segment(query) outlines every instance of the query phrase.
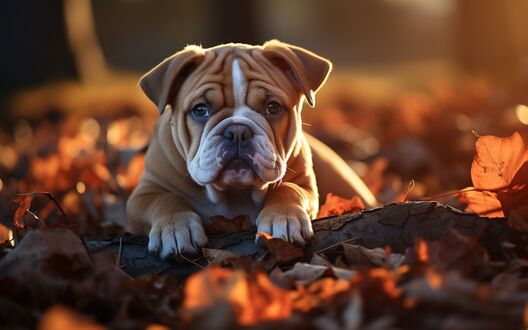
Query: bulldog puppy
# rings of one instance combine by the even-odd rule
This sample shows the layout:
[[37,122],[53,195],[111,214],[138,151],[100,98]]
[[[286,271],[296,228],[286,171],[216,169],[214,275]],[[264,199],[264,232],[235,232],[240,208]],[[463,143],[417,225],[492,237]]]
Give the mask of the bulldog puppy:
[[358,192],[370,205],[376,201],[361,181],[339,157],[320,142],[302,132],[301,110],[304,100],[313,108],[315,93],[324,83],[332,67],[331,62],[304,49],[274,40],[259,46],[228,44],[206,49],[196,46],[190,46],[163,61],[141,79],[140,85],[147,96],[156,104],[161,114],[148,149],[145,160],[145,170],[138,185],[127,202],[127,216],[133,232],[150,236],[148,250],[158,252],[162,258],[172,255],[197,253],[208,242],[203,226],[211,216],[220,215],[230,218],[248,214],[260,231],[302,245],[313,236],[311,221],[318,214],[319,200],[310,144],[316,148],[316,166],[328,182],[332,182],[333,192],[351,195]]

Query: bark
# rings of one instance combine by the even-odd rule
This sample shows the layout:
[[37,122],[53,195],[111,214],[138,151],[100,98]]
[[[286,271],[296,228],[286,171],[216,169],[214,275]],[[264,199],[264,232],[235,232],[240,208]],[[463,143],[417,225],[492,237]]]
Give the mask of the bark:
[[[307,260],[314,252],[336,248],[342,242],[354,238],[353,243],[370,248],[390,246],[394,252],[403,253],[407,247],[412,246],[417,237],[429,240],[439,240],[452,228],[467,236],[479,236],[480,243],[486,248],[491,258],[495,260],[502,259],[500,244],[505,241],[516,241],[518,234],[507,225],[506,219],[502,218],[491,219],[468,213],[434,202],[410,202],[390,204],[378,209],[366,210],[360,213],[319,219],[313,221],[315,240],[304,249]],[[147,248],[147,238],[130,235],[123,236],[102,241],[87,241],[90,251],[97,253],[110,250],[115,256],[120,256],[120,265],[129,275],[135,277],[151,273],[167,273],[182,279],[199,270],[207,264],[203,257],[191,260],[169,261],[160,260],[158,256],[148,253]],[[267,252],[261,245],[255,243],[255,230],[234,233],[211,237],[208,248],[227,250],[238,254],[258,258]]]

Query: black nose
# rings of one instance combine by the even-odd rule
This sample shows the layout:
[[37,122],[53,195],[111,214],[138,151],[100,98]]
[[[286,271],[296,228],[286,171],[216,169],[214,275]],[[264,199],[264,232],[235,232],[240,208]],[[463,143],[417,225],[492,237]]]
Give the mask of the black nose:
[[252,137],[253,134],[251,130],[248,126],[241,124],[232,124],[225,128],[224,132],[223,133],[224,138],[230,141],[235,142],[241,142],[246,140]]

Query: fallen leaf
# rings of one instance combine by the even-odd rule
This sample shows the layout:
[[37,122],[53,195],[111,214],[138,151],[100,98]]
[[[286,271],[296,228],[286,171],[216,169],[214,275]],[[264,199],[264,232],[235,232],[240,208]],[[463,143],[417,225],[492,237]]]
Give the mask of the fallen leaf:
[[489,257],[485,249],[480,245],[478,236],[467,236],[463,235],[454,229],[450,228],[448,232],[440,240],[430,241],[418,240],[414,248],[414,255],[417,260],[430,266],[435,270],[441,273],[445,273],[454,269],[465,276],[474,275],[489,262]]
[[315,308],[329,303],[334,298],[338,295],[348,293],[353,285],[351,280],[345,280],[338,278],[324,277],[316,281],[305,286],[298,287],[296,291],[290,291],[290,296],[292,300],[294,309],[303,312],[308,312]]
[[459,201],[467,205],[465,210],[471,212],[484,216],[493,218],[494,217],[504,217],[504,213],[500,202],[497,198],[497,193],[488,191],[478,191],[473,187],[469,187],[464,189],[459,192]]
[[382,248],[369,249],[358,245],[347,243],[342,243],[343,251],[347,262],[351,265],[362,267],[383,267],[387,266],[391,269],[395,269],[402,265],[404,258],[404,256],[400,254],[388,253]]
[[188,279],[185,285],[185,298],[182,306],[190,313],[212,306],[223,301],[230,303],[236,316],[237,322],[245,326],[265,321],[284,319],[291,314],[292,306],[290,299],[286,292],[274,285],[265,273],[256,273],[253,277],[240,270],[232,270],[211,266],[204,271],[193,275]]
[[336,216],[360,211],[366,208],[363,202],[359,197],[360,196],[355,196],[350,199],[345,199],[335,195],[328,193],[326,197],[326,201],[321,207],[318,214],[318,218],[332,216]]
[[474,188],[466,188],[460,192],[459,200],[467,205],[466,210],[488,217],[500,217],[509,216],[511,212],[515,210],[516,223],[518,228],[522,228],[521,221],[528,222],[528,210],[524,207],[528,198],[528,149],[519,133],[515,132],[511,137],[503,138],[492,136],[479,136],[476,143],[476,153],[471,168],[471,176]]
[[256,235],[264,239],[264,243],[268,251],[275,257],[277,262],[285,262],[305,256],[302,248],[298,247],[287,241],[279,238],[272,238],[269,234],[260,232]]
[[226,262],[230,259],[240,257],[239,255],[229,251],[216,249],[212,249],[202,248],[202,252],[209,264],[215,264],[220,265]]
[[297,262],[292,269],[290,269],[282,274],[284,278],[301,285],[307,285],[316,281],[324,276],[328,276],[340,279],[347,280],[351,279],[357,272],[353,270],[347,269],[331,266],[325,266],[315,265],[301,262]]
[[[476,153],[471,168],[471,177],[474,187],[478,189],[494,191],[505,190],[510,187],[517,173],[524,163],[528,161],[528,150],[523,139],[519,133],[515,132],[511,137],[503,138],[492,136],[479,136],[476,143]],[[528,177],[523,177],[520,181],[524,179],[524,183],[528,182]]]
[[333,264],[323,255],[319,255],[321,254],[314,253],[309,263],[315,265],[326,266],[330,266]]

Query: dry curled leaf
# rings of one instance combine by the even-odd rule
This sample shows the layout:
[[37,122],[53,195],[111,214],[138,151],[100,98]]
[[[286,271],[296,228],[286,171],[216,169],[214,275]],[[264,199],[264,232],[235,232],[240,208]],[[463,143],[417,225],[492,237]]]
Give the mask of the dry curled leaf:
[[278,262],[285,262],[305,256],[302,248],[296,246],[289,242],[279,238],[273,238],[268,234],[260,232],[256,235],[264,240],[264,244],[271,254]]
[[479,136],[476,143],[476,153],[471,168],[471,175],[473,186],[462,190],[459,197],[460,201],[467,204],[466,210],[485,216],[494,217],[515,216],[515,222],[519,228],[523,228],[522,221],[528,222],[528,210],[525,206],[528,199],[528,150],[523,139],[519,133],[515,132],[511,137],[503,138],[492,136]]
[[357,212],[366,208],[363,202],[359,197],[360,196],[355,196],[350,199],[345,199],[341,197],[328,193],[325,202],[321,207],[318,214],[318,217],[324,217],[341,215],[349,213]]
[[25,216],[27,211],[29,211],[33,199],[33,195],[26,195],[22,196],[18,196],[13,200],[19,205],[15,212],[13,216],[13,225],[19,228],[24,228],[25,226],[24,216]]
[[229,259],[239,257],[239,255],[232,252],[223,250],[202,248],[202,252],[209,264],[221,264]]

